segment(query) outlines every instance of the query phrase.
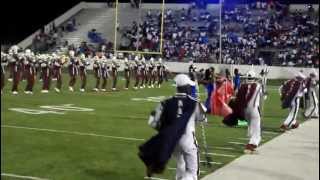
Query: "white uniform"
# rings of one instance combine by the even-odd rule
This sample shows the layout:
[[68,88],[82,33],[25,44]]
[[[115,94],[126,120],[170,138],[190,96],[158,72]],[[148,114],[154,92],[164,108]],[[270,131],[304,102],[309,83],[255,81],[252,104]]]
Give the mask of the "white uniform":
[[[198,180],[199,166],[198,146],[195,134],[195,128],[196,122],[203,121],[207,121],[205,114],[206,110],[204,106],[199,103],[197,103],[193,113],[190,117],[184,134],[183,134],[175,148],[174,156],[176,157],[177,165],[176,176],[176,180]],[[148,124],[152,127],[157,129],[157,127],[161,123],[160,120],[163,108],[161,104],[156,108],[155,115],[150,116]],[[175,97],[180,98],[189,98],[193,99],[193,98],[183,93],[177,93]],[[183,106],[183,101],[178,101],[177,107]],[[178,109],[177,115],[179,115],[179,107]]]
[[[291,128],[292,126],[297,124],[297,120],[296,119],[298,114],[300,103],[300,99],[304,94],[306,91],[306,87],[305,89],[304,85],[301,85],[298,90],[296,94],[292,100],[291,102],[291,106],[289,114],[286,119],[285,119],[283,124],[287,127]],[[281,86],[280,89],[282,88]]]
[[247,119],[249,123],[248,130],[248,136],[250,139],[249,144],[252,144],[258,146],[261,140],[261,121],[260,108],[259,110],[260,105],[260,101],[261,97],[263,94],[263,92],[261,84],[257,83],[256,82],[257,85],[255,91],[246,108],[244,111],[245,114],[244,114],[246,121]]
[[305,117],[311,117],[318,118],[319,116],[319,108],[318,103],[319,103],[316,92],[317,87],[317,83],[315,79],[316,78],[311,78],[310,82],[310,86],[308,92],[309,102],[307,107],[304,113]]

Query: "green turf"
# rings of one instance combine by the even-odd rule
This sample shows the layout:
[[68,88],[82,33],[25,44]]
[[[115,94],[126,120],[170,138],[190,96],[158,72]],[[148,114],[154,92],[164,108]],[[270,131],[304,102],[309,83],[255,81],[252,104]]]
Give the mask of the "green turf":
[[[11,82],[6,82],[5,93],[1,97],[1,124],[6,125],[46,129],[60,130],[114,136],[147,139],[156,132],[147,125],[147,119],[150,112],[156,106],[156,102],[132,101],[131,98],[141,98],[171,95],[176,91],[169,81],[160,89],[145,89],[136,91],[132,90],[126,91],[98,93],[92,92],[79,93],[77,85],[76,92],[67,92],[67,82],[64,82],[63,92],[59,94],[52,91],[48,94],[41,94],[39,89],[41,83],[37,82],[34,95],[26,95],[20,90],[20,94],[16,96],[10,94]],[[145,172],[143,163],[137,157],[137,147],[144,141],[133,141],[93,136],[60,133],[1,127],[1,172],[59,180],[94,180],[98,179],[119,180],[134,180],[143,179]],[[231,142],[248,143],[245,139],[247,130],[245,127],[237,128],[228,128],[222,125],[221,118],[210,116],[207,128],[207,140],[211,152],[222,154],[234,155],[235,157],[212,156],[213,161],[223,163],[219,165],[214,165],[211,169],[201,166],[201,170],[206,171],[201,176],[214,171],[242,155],[243,145],[227,143]],[[274,133],[263,133],[263,144],[279,134],[278,128],[288,111],[280,109],[280,102],[277,87],[270,87],[269,96],[264,107],[263,130],[270,131]],[[10,108],[32,108],[37,109],[43,105],[60,105],[62,104],[73,104],[80,107],[93,108],[94,112],[68,112],[62,115],[54,114],[33,115],[20,113],[8,110]],[[174,170],[167,169],[165,173],[156,177],[174,179]],[[88,81],[88,90],[93,88],[93,80],[91,76]],[[215,147],[226,147],[235,149],[220,150]],[[175,167],[173,159],[167,167]],[[118,87],[122,87],[123,82],[121,78]],[[201,87],[202,99],[204,99],[204,92]],[[19,88],[26,86],[24,81]],[[4,176],[0,179],[11,179]],[[199,144],[201,144],[201,138],[198,138]],[[68,77],[64,76],[66,81]]]

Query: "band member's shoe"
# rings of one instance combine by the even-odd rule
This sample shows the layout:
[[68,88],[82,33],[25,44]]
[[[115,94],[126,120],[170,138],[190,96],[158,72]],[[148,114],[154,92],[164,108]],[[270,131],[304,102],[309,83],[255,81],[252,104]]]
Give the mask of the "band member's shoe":
[[245,147],[244,153],[247,154],[255,154],[258,152],[256,150],[257,146],[252,144],[247,144]]
[[49,91],[47,90],[41,90],[41,93],[49,93]]
[[112,88],[112,91],[116,91],[117,89],[116,88]]
[[93,91],[98,92],[99,91],[98,88],[94,88]]
[[33,94],[33,92],[31,91],[24,91],[25,94]]
[[151,85],[151,88],[154,88],[154,85]]
[[60,93],[60,89],[56,88],[54,88],[55,92]]
[[14,80],[12,78],[8,78],[8,81],[11,82]]
[[289,128],[287,125],[282,124],[280,127],[280,131],[284,132],[290,129]]
[[73,92],[74,91],[73,87],[69,86],[69,91]]
[[102,92],[106,92],[106,89],[101,89]]
[[128,90],[127,86],[126,88],[125,86],[124,90]]
[[136,90],[139,88],[135,86],[135,87],[132,88]]
[[14,95],[17,95],[19,93],[16,91],[12,91],[13,96]]
[[151,87],[152,86],[148,86],[149,90]]
[[145,87],[141,86],[140,85],[140,89],[143,89]]
[[85,89],[81,88],[80,91],[81,92],[85,92]]
[[158,85],[158,88],[161,88],[161,85]]
[[293,123],[290,128],[293,129],[295,129],[299,127],[299,123],[297,121],[294,125]]

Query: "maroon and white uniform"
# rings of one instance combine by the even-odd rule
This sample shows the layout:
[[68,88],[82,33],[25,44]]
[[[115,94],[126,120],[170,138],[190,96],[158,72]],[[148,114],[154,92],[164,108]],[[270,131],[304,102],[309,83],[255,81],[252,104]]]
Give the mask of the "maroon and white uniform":
[[69,83],[69,90],[72,91],[73,91],[73,88],[76,82],[76,77],[78,76],[79,72],[78,73],[79,60],[75,57],[70,57],[69,63],[68,65],[68,69],[70,78]]
[[283,124],[280,128],[283,130],[293,129],[298,127],[298,123],[296,119],[298,114],[300,103],[300,98],[304,95],[307,90],[305,84],[304,77],[302,76],[298,76],[295,78],[287,81],[283,83],[283,84],[280,88],[280,92],[282,104],[282,108],[284,109],[289,108],[289,114],[286,119],[285,119]]
[[129,64],[128,59],[125,59],[124,64],[124,76],[126,81],[125,84],[125,89],[128,89],[129,87],[131,75],[131,68],[132,70],[130,63]]
[[51,82],[51,71],[50,69],[51,63],[49,59],[49,57],[45,57],[47,56],[43,57],[40,63],[41,71],[41,75],[43,84],[42,88],[42,92],[46,92],[49,91]]
[[21,57],[20,58],[18,54],[13,54],[9,59],[10,65],[11,63],[12,73],[13,83],[12,87],[12,91],[13,93],[17,93],[18,91],[18,87],[21,77],[22,69],[22,65],[23,63]]
[[109,74],[109,68],[110,68],[106,58],[103,56],[100,61],[101,63],[101,74],[102,82],[101,89],[102,91],[106,91],[107,86],[107,82],[110,75]]
[[241,85],[238,92],[233,107],[232,105],[233,112],[229,115],[224,118],[223,122],[227,125],[236,125],[238,119],[243,119],[247,120],[249,125],[248,127],[248,131],[249,143],[246,145],[245,150],[246,153],[254,153],[261,140],[261,125],[260,102],[262,95],[263,97],[263,92],[262,85],[253,79],[255,77],[255,73],[252,71],[248,71],[248,78],[252,78]]
[[95,55],[93,65],[93,69],[94,75],[96,79],[96,84],[94,90],[97,91],[98,91],[98,90],[100,86],[101,74],[102,76],[101,64],[97,55],[96,57]]
[[32,93],[36,77],[36,62],[35,57],[27,56],[24,59],[24,65],[25,77],[27,81],[27,84],[25,88],[25,93]]
[[116,59],[114,58],[112,61],[111,67],[113,82],[112,86],[112,90],[116,90],[118,75],[118,68],[120,67],[119,64],[118,64]]
[[54,74],[54,78],[56,78],[56,86],[55,88],[56,92],[60,92],[60,91],[62,87],[62,67],[64,63],[64,59],[63,59],[60,57],[56,57],[54,56],[52,63],[52,74]]
[[2,52],[1,53],[1,94],[2,92],[2,91],[5,85],[5,67],[7,66],[8,62],[8,56]]
[[88,60],[87,61],[86,57],[82,57],[80,61],[79,62],[79,73],[81,81],[81,84],[80,91],[84,92],[83,91],[85,90],[87,79],[87,66],[91,65],[90,64]]

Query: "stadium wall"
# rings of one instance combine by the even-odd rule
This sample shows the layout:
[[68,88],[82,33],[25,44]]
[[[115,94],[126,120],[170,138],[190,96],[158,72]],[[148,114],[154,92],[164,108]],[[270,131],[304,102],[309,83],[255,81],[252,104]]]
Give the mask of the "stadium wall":
[[[318,67],[317,69],[311,68],[289,67],[284,67],[270,66],[268,67],[269,71],[268,78],[271,79],[290,79],[296,75],[300,70],[300,72],[302,71],[304,75],[308,76],[309,74],[315,70],[318,72],[319,71]],[[202,69],[206,69],[210,67],[214,67],[216,72],[218,73],[220,72],[224,72],[227,68],[231,70],[232,72],[235,68],[239,69],[240,73],[243,74],[247,72],[252,69],[253,70],[254,70],[256,74],[259,74],[264,67],[262,66],[241,65],[219,64],[199,63],[195,63],[195,67],[196,66],[198,70],[204,68]],[[190,63],[169,62],[165,62],[170,72],[179,73],[187,73]]]

